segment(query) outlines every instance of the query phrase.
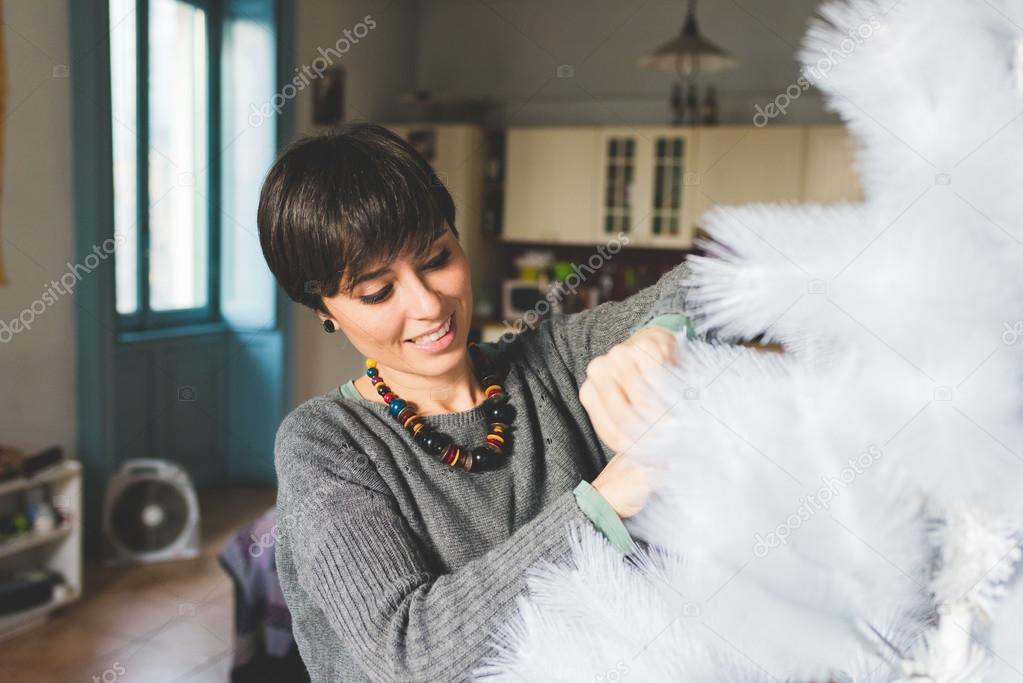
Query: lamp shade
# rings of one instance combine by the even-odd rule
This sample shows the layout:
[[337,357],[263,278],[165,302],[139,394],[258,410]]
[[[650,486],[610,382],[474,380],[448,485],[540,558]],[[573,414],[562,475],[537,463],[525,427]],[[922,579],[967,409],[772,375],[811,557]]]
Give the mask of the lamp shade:
[[641,66],[661,69],[689,76],[695,73],[711,73],[735,67],[739,62],[727,52],[707,39],[700,33],[695,16],[695,1],[690,1],[686,17],[679,34],[639,60]]

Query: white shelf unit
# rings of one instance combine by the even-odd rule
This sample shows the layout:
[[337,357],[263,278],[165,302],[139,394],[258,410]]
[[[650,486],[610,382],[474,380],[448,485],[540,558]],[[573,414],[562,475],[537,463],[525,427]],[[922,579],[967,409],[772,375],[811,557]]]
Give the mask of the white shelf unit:
[[51,612],[77,600],[82,593],[82,553],[81,549],[82,499],[81,464],[74,460],[68,460],[39,472],[31,478],[21,478],[0,482],[0,500],[19,495],[29,490],[44,487],[47,491],[46,500],[68,514],[68,520],[45,532],[30,532],[0,542],[0,572],[39,569],[49,569],[60,573],[65,578],[65,584],[55,591],[54,598],[50,602],[24,611],[0,615],[0,641],[6,640],[45,622]]

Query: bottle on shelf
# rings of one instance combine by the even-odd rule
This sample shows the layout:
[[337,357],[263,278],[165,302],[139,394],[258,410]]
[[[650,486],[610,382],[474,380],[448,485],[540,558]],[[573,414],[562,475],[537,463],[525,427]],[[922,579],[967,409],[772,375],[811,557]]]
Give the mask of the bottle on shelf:
[[697,87],[694,82],[689,85],[685,103],[683,121],[684,125],[696,125],[699,121],[699,104],[697,92]]
[[682,87],[680,83],[676,82],[673,87],[670,103],[671,113],[671,125],[682,125],[684,117],[684,105],[682,93]]
[[714,85],[707,84],[705,94],[700,110],[700,122],[704,125],[713,125],[718,123],[719,117],[719,106]]

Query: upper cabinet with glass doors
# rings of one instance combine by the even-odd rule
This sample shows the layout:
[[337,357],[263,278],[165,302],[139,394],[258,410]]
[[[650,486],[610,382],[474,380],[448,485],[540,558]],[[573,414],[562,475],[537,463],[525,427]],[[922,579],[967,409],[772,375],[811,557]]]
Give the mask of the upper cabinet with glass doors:
[[674,127],[616,127],[524,128],[508,130],[504,234],[505,241],[598,244],[625,234],[633,247],[691,249],[703,216],[711,207],[761,202],[805,201],[857,195],[856,175],[852,171],[847,137],[840,126],[783,126],[760,128],[754,126]]
[[676,128],[618,127],[601,129],[602,151],[602,190],[598,241],[606,241],[621,235],[627,236],[631,246],[675,246],[686,238],[684,211],[687,204],[683,189],[692,134]]

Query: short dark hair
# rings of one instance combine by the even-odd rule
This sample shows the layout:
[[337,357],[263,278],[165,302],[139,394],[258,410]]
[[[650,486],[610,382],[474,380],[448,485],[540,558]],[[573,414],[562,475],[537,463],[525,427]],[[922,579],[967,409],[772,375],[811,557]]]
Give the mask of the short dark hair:
[[340,291],[351,292],[353,278],[379,262],[388,263],[401,256],[425,258],[432,244],[449,225],[456,237],[455,206],[448,191],[425,159],[404,139],[380,125],[360,122],[344,124],[327,133],[303,138],[289,145],[275,161],[261,187],[257,217],[260,243],[265,260],[278,282],[292,300],[326,314],[321,296],[333,297]]

